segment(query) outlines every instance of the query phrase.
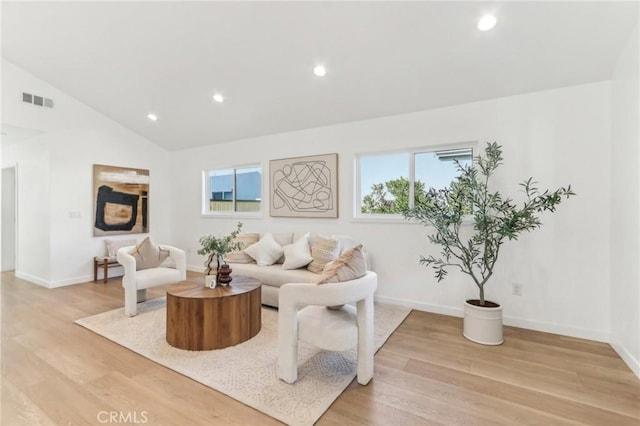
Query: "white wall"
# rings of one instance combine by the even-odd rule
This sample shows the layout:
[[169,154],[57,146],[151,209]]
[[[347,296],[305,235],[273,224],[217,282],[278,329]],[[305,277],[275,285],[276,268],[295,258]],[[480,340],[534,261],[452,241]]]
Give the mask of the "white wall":
[[610,278],[611,296],[611,341],[614,348],[640,378],[640,187],[640,142],[639,123],[640,119],[639,100],[639,34],[637,25],[619,58],[612,80],[612,132],[611,155],[612,166],[611,195],[611,274]]
[[[513,196],[518,196],[518,182],[531,176],[540,181],[541,187],[554,187],[572,184],[578,195],[559,207],[557,214],[543,216],[544,228],[504,246],[501,262],[487,289],[487,297],[504,304],[505,323],[514,325],[600,340],[609,340],[609,263],[610,119],[610,83],[602,82],[421,112],[269,136],[176,152],[172,154],[173,196],[172,227],[177,245],[188,249],[188,265],[199,270],[204,259],[196,254],[199,238],[205,234],[232,231],[237,219],[213,219],[200,217],[202,169],[261,162],[266,179],[269,159],[339,152],[339,219],[318,220],[273,218],[268,216],[268,183],[263,190],[266,214],[260,219],[242,219],[248,232],[309,230],[348,234],[363,242],[374,258],[374,268],[379,274],[378,298],[431,311],[460,315],[463,300],[476,295],[475,288],[466,277],[450,274],[446,282],[437,285],[431,271],[417,264],[419,256],[433,250],[426,238],[427,229],[415,224],[362,222],[353,219],[353,197],[354,155],[358,153],[468,141],[497,141],[503,145],[505,164],[495,180],[496,187]],[[523,285],[523,296],[511,296],[511,285],[514,281]]]
[[[40,284],[51,287],[93,280],[92,256],[105,254],[104,237],[93,237],[93,223],[92,164],[101,164],[150,169],[150,235],[158,242],[171,244],[170,214],[171,194],[168,152],[16,66],[4,60],[2,64],[2,102],[3,122],[15,126],[40,130],[46,133],[26,141],[20,141],[3,147],[2,162],[18,164],[18,197],[19,201],[18,222],[18,265],[15,274]],[[41,108],[22,102],[22,91],[38,94],[54,99],[55,109]],[[80,218],[70,218],[70,212],[80,212]],[[142,110],[141,121],[146,119]],[[115,268],[112,273],[122,273]],[[135,235],[140,240],[144,235]],[[114,238],[131,238],[123,236]]]

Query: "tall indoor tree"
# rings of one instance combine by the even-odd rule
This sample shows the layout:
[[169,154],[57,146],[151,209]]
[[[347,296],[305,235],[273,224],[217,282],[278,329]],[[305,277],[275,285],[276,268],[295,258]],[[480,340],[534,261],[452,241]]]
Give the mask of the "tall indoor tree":
[[[464,166],[456,161],[459,176],[446,188],[439,189],[429,188],[414,207],[404,209],[405,219],[416,221],[428,227],[429,231],[428,238],[430,242],[439,246],[441,250],[438,256],[420,256],[420,264],[433,268],[438,282],[445,278],[449,268],[455,268],[470,276],[478,289],[479,299],[466,302],[480,306],[500,306],[485,300],[485,286],[495,272],[495,267],[505,241],[517,239],[520,234],[539,228],[542,224],[540,217],[543,212],[554,212],[562,200],[574,195],[570,185],[553,190],[540,191],[532,177],[520,183],[525,199],[519,203],[490,188],[490,179],[503,161],[501,146],[494,142],[486,144],[483,156],[476,156],[472,165]],[[471,229],[462,229],[467,220],[472,222]]]

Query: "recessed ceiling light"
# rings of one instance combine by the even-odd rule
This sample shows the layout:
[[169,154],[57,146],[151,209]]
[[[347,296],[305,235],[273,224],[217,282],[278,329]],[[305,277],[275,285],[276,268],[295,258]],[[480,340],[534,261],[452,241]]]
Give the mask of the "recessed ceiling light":
[[314,67],[313,71],[316,76],[320,77],[324,77],[326,74],[326,68],[322,65],[318,65]]
[[213,95],[214,102],[215,101],[219,103],[223,103],[224,102],[224,98],[222,94],[217,93]]
[[492,15],[484,15],[478,22],[477,28],[482,31],[487,31],[491,29],[496,25],[497,21],[497,19]]
[[147,116],[149,120],[153,121],[157,121],[158,119],[158,118],[155,114],[151,113],[149,114],[147,115],[149,116]]

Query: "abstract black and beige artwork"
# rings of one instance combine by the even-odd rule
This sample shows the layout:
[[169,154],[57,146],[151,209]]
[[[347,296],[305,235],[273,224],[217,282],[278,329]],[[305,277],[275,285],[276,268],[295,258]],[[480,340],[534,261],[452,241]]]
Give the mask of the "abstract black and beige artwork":
[[149,170],[128,168],[93,164],[93,183],[95,214],[94,230],[93,235],[98,236],[124,234],[145,233],[149,232],[148,194],[149,190]]
[[338,184],[337,153],[328,154],[293,158],[274,160],[270,160],[270,216],[275,217],[297,217],[338,218]]

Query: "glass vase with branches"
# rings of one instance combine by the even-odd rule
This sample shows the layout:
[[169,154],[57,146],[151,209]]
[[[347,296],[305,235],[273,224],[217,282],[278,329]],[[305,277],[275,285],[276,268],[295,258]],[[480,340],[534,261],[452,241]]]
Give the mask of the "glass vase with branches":
[[229,234],[224,236],[216,236],[212,234],[206,235],[198,240],[202,247],[196,252],[200,255],[208,255],[207,259],[204,264],[206,268],[205,273],[210,276],[213,269],[212,264],[213,259],[215,258],[217,262],[216,273],[216,282],[221,267],[226,261],[223,257],[230,252],[242,249],[242,244],[236,240],[241,231],[243,224],[238,222],[236,229]]

